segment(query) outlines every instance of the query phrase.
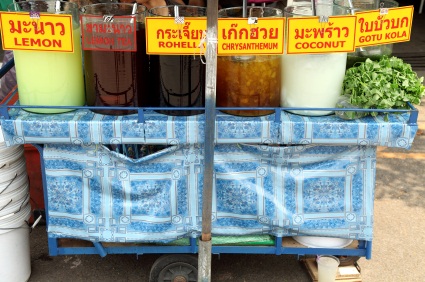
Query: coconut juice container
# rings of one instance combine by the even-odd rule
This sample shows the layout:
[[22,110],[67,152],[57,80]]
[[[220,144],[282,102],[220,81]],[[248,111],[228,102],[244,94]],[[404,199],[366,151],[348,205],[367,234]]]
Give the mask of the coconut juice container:
[[[285,107],[304,108],[334,108],[339,98],[345,73],[347,53],[300,54],[288,54],[286,50],[282,57],[282,72],[281,79],[282,83],[281,98],[281,106]],[[304,17],[313,15],[313,10],[311,5],[301,5],[289,6],[284,9],[285,17]],[[316,15],[320,16],[345,15],[347,9],[330,4],[324,4],[320,3],[316,5]],[[309,110],[290,110],[292,113],[309,116],[316,116],[327,115],[334,112],[326,110]]]

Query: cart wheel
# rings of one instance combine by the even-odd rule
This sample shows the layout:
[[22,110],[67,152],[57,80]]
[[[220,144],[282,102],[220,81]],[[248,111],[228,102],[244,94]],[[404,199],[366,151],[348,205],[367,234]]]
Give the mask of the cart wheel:
[[337,256],[340,261],[340,266],[346,266],[353,265],[361,258],[358,256]]
[[197,281],[198,271],[198,262],[197,257],[189,255],[163,255],[156,260],[152,266],[150,273],[149,282],[182,282]]

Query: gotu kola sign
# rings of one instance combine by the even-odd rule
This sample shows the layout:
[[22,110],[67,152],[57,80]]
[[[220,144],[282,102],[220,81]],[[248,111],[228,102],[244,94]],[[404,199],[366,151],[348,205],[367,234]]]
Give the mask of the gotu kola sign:
[[356,13],[357,22],[356,29],[356,47],[362,47],[369,46],[392,43],[410,41],[411,26],[413,15],[413,6],[397,8],[383,9],[361,12]]

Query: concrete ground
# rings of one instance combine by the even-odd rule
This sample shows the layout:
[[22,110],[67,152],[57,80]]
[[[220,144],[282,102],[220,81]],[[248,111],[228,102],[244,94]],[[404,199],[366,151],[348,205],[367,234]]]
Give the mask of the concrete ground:
[[[371,261],[362,258],[358,261],[361,268],[362,281],[369,282],[390,281],[425,281],[424,257],[425,253],[425,179],[425,100],[419,108],[419,130],[411,150],[404,150],[385,148],[379,148],[377,164],[374,237]],[[81,255],[49,257],[48,252],[45,226],[39,226],[31,233],[31,252],[32,274],[29,281],[33,282],[66,281],[148,281],[149,270],[158,255],[144,255],[137,257],[133,255],[109,255],[104,258],[93,255]],[[311,281],[306,271],[295,256],[255,255],[226,255],[213,256],[212,267],[212,281],[270,281]],[[394,54],[419,53],[425,54],[425,32],[421,32],[425,26],[425,15],[415,14],[411,42],[395,44]],[[425,76],[425,67],[418,65],[416,70],[420,76]]]

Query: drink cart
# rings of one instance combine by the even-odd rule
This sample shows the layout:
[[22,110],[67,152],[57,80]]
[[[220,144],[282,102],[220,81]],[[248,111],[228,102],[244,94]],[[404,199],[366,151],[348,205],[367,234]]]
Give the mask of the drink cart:
[[[211,254],[232,253],[280,255],[291,254],[300,256],[329,254],[355,260],[359,257],[371,258],[373,235],[373,209],[377,146],[395,147],[409,149],[417,131],[417,110],[413,107],[409,110],[384,110],[388,115],[369,116],[353,120],[343,120],[334,115],[322,116],[303,116],[290,113],[287,108],[272,108],[273,114],[257,117],[244,117],[225,114],[215,107],[215,47],[212,41],[207,49],[207,86],[204,113],[191,116],[167,116],[143,107],[135,108],[136,114],[124,116],[109,116],[91,111],[92,107],[82,106],[65,107],[75,111],[52,115],[32,113],[23,110],[19,102],[16,90],[8,95],[0,105],[1,133],[6,146],[31,144],[37,147],[41,157],[49,251],[50,255],[98,254],[103,257],[109,254],[164,254],[154,264],[151,270],[151,281],[181,278],[185,281],[196,281],[198,270],[206,280],[209,276]],[[304,236],[342,239],[344,243],[340,245],[307,247],[298,242]],[[208,18],[208,32],[212,32],[215,18]],[[207,12],[215,13],[217,9],[212,4]],[[2,68],[2,75],[11,66],[11,62]],[[199,254],[199,260],[192,254]]]
[[[202,176],[205,167],[204,134],[207,122],[203,114],[190,117],[167,117],[150,111],[139,109],[138,115],[112,118],[93,113],[84,107],[72,112],[59,115],[38,115],[23,111],[11,97],[2,104],[1,132],[7,145],[33,144],[38,148],[41,156],[50,255],[93,254],[101,255],[130,253],[195,254],[199,251],[198,241],[201,230],[202,194]],[[389,121],[384,121],[382,116],[364,118],[352,121],[344,121],[334,116],[316,117],[299,116],[277,109],[277,113],[262,117],[251,118],[231,116],[218,112],[215,121],[214,175],[212,209],[212,253],[289,254],[301,255],[326,254],[371,258],[375,175],[377,145],[409,149],[416,132],[417,111],[413,109],[405,113],[389,115]],[[351,244],[342,248],[309,248],[300,244],[291,237],[298,235],[309,235],[354,239]],[[184,271],[192,271],[198,260],[186,255],[163,256],[154,266],[151,272],[156,273],[176,267],[174,262],[185,265]],[[146,145],[147,152],[156,146],[162,150],[133,160],[108,148],[107,144],[133,144]],[[133,190],[131,181],[144,183],[138,193],[121,194],[123,189]],[[332,198],[320,198],[321,190],[328,190]],[[146,200],[134,195],[152,196]],[[155,214],[147,215],[153,209]]]

